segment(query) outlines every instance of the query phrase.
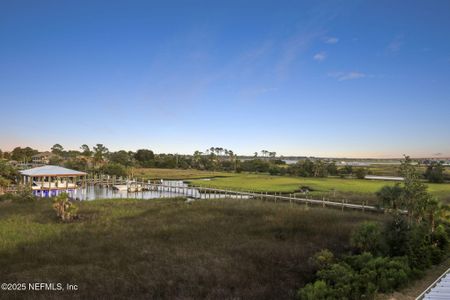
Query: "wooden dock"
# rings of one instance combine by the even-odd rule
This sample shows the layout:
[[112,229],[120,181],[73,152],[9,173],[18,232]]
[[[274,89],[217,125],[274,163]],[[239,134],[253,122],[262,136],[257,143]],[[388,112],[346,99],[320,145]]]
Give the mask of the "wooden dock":
[[[337,201],[331,201],[324,198],[320,199],[314,199],[302,197],[298,197],[294,194],[285,195],[266,192],[259,192],[251,191],[222,189],[202,186],[189,185],[180,180],[149,180],[93,174],[87,176],[77,183],[79,188],[86,188],[88,185],[105,187],[132,193],[149,191],[160,192],[164,198],[167,194],[171,197],[183,196],[193,199],[223,199],[227,198],[242,199],[256,199],[275,202],[287,202],[293,204],[302,204],[307,207],[311,205],[341,209],[341,210],[348,209],[384,213],[384,210],[377,207],[368,205],[365,201],[360,204],[349,203],[345,200]],[[17,192],[17,186],[11,186],[2,192]]]
[[367,202],[361,202],[361,204],[349,203],[345,200],[337,201],[331,201],[324,198],[320,199],[313,199],[301,197],[297,197],[293,194],[285,195],[263,192],[241,191],[200,186],[181,184],[177,184],[183,180],[178,181],[174,180],[165,181],[161,180],[147,180],[134,178],[134,179],[103,175],[94,175],[87,178],[85,184],[90,184],[111,187],[122,185],[127,187],[126,191],[138,191],[132,187],[140,186],[139,191],[156,191],[171,194],[175,196],[184,196],[196,199],[215,199],[224,198],[247,199],[258,199],[266,201],[281,202],[288,202],[292,204],[303,204],[306,206],[312,205],[325,207],[340,208],[341,210],[348,209],[376,212],[384,212],[384,210],[374,206],[367,205]]

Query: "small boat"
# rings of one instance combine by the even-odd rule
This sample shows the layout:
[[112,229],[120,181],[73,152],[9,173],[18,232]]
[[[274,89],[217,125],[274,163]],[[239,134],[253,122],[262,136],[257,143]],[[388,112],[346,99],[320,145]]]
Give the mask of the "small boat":
[[117,191],[128,191],[128,186],[126,185],[113,185],[112,188]]

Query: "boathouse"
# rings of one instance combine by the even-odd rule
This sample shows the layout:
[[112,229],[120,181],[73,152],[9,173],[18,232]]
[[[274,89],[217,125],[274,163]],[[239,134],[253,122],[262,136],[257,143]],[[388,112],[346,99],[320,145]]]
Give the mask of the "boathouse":
[[22,184],[30,186],[33,192],[37,196],[55,196],[60,192],[70,192],[74,190],[86,179],[87,173],[52,165],[43,166],[20,171]]

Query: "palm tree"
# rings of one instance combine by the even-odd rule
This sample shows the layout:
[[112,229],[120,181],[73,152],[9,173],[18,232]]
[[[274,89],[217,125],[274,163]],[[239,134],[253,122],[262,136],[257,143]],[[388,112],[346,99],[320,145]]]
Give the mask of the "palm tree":
[[396,211],[401,208],[402,204],[402,196],[403,190],[399,183],[393,186],[385,186],[381,188],[378,192],[376,192],[377,197],[381,200],[381,203],[383,207],[391,209],[394,211]]
[[435,197],[429,197],[424,210],[425,214],[428,216],[428,220],[430,225],[430,229],[433,233],[435,229],[435,223],[436,219],[441,217],[443,213],[442,205],[440,201]]
[[231,161],[233,159],[234,155],[233,151],[231,150],[227,150],[226,156],[227,155],[228,155]]
[[197,167],[198,168],[200,164],[201,158],[201,157],[203,153],[197,150],[197,151],[194,152],[193,156],[193,160],[195,167]]

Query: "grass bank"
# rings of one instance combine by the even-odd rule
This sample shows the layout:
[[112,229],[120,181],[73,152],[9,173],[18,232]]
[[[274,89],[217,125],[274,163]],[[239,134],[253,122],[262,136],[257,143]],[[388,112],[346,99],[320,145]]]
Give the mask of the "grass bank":
[[[311,197],[324,197],[337,200],[346,199],[352,202],[360,203],[363,200],[371,204],[375,204],[377,200],[375,196],[375,192],[385,185],[391,185],[396,184],[391,181],[365,180],[360,179],[324,178],[309,178],[282,176],[272,176],[264,174],[243,174],[245,173],[227,177],[213,178],[209,181],[199,180],[191,180],[190,182],[195,185],[214,187],[228,189],[248,190],[260,192],[294,193],[302,188],[309,188]],[[427,184],[430,192],[446,203],[450,203],[450,184]]]
[[192,169],[186,169],[188,170],[180,169],[171,169],[149,168],[138,168],[134,170],[134,176],[139,178],[152,179],[168,179],[175,180],[196,179],[218,177],[223,177],[234,176],[233,173],[222,172],[204,171]]
[[311,278],[313,270],[307,259],[318,250],[327,248],[338,254],[346,250],[348,246],[349,235],[353,228],[364,220],[371,219],[382,221],[387,216],[321,209],[304,210],[303,206],[255,201],[235,200],[200,201],[188,204],[181,199],[143,201],[139,200],[101,200],[79,203],[81,220],[68,224],[57,223],[50,201],[43,199],[33,203],[0,202],[0,276],[3,282],[56,282],[76,284],[80,287],[77,292],[2,292],[0,297],[9,299],[14,296],[27,296],[44,299],[74,296],[78,298],[208,298],[285,299],[292,298],[300,287]]

